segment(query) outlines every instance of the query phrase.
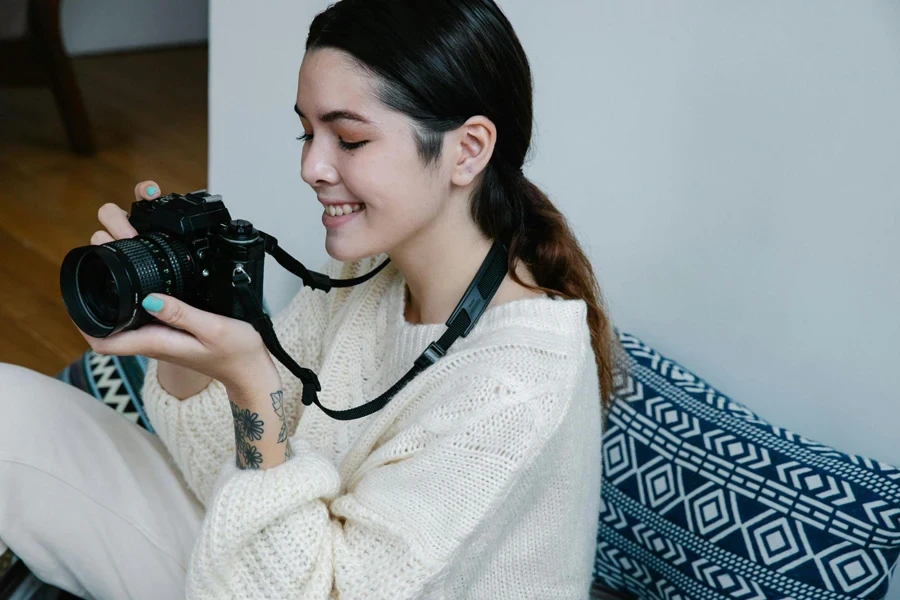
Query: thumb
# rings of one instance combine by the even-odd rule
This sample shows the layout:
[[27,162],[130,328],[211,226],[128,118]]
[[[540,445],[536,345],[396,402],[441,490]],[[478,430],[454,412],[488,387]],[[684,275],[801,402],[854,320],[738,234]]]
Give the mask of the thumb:
[[210,333],[215,331],[217,327],[216,320],[218,316],[198,309],[174,297],[158,293],[154,293],[145,297],[141,305],[147,312],[161,321],[176,328],[183,330],[202,340],[208,337]]

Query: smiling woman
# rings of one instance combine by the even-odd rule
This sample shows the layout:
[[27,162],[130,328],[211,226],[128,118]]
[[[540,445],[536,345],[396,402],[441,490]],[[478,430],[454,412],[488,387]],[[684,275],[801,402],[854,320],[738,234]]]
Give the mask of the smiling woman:
[[[433,361],[376,412],[354,421],[332,422],[320,406],[304,406],[301,382],[261,349],[249,324],[217,317],[165,297],[161,307],[145,306],[174,328],[165,344],[158,329],[147,369],[142,394],[147,414],[162,443],[150,450],[137,434],[116,432],[123,454],[151,453],[156,468],[140,489],[151,499],[142,526],[162,548],[141,576],[154,578],[174,597],[183,589],[189,598],[585,598],[590,587],[600,496],[602,410],[611,400],[617,347],[592,268],[563,215],[521,171],[532,140],[532,84],[529,63],[510,23],[493,0],[341,0],[313,19],[298,76],[294,110],[303,126],[300,174],[322,203],[328,261],[320,270],[334,280],[360,277],[390,259],[386,266],[350,292],[303,289],[273,320],[274,331],[291,358],[319,374],[323,402],[338,412],[378,397],[407,374],[428,347]],[[491,250],[498,246],[509,259],[493,272],[497,289],[486,309],[467,331],[445,325]],[[98,577],[79,571],[79,582],[92,597],[119,597],[111,587],[131,578],[128,560],[120,558],[122,576]],[[103,340],[106,350],[142,351],[152,332],[137,330]],[[203,388],[183,397],[171,394],[179,379],[173,366],[213,377]],[[42,422],[36,410],[17,438],[20,423],[5,434],[22,440]],[[188,491],[171,491],[180,480],[165,474],[164,465],[175,465]],[[69,572],[66,558],[45,564],[43,572]],[[48,535],[35,513],[26,528]],[[167,548],[183,559],[164,569]],[[159,482],[176,500],[158,501]],[[450,336],[461,336],[450,348],[439,343]],[[0,536],[16,535],[22,528],[6,527]],[[97,481],[91,491],[113,489]],[[193,497],[203,508],[185,509]]]

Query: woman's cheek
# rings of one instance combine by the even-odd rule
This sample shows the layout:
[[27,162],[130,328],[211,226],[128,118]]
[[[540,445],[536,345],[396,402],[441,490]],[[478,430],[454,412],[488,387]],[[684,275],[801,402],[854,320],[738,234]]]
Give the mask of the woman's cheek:
[[360,203],[366,204],[366,211],[370,208],[377,209],[383,204],[378,199],[383,197],[382,188],[384,185],[384,177],[378,173],[377,169],[369,170],[368,169],[362,170],[356,169],[344,180],[351,197],[350,200]]

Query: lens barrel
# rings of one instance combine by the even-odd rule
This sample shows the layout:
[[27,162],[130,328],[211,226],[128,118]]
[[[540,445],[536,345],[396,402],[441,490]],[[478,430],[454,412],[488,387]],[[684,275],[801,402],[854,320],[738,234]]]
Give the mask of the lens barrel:
[[91,337],[103,338],[123,330],[135,329],[150,321],[150,315],[141,307],[141,302],[148,293],[159,292],[188,302],[195,295],[198,277],[196,262],[189,249],[183,242],[163,232],[152,232],[131,238],[118,240],[97,246],[86,246],[73,249],[64,258],[60,273],[60,286],[65,307],[75,324]]

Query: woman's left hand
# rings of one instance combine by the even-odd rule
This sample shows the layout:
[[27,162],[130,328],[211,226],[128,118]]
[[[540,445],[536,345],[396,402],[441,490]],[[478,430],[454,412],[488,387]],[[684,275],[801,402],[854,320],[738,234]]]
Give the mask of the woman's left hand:
[[[249,323],[201,310],[168,295],[152,293],[142,303],[147,312],[169,326],[152,322],[137,329],[117,333],[105,338],[94,338],[79,330],[94,351],[101,354],[122,356],[141,355],[178,365],[198,372],[220,381],[228,388],[239,390],[250,390],[255,382],[278,376],[278,372],[258,332]],[[162,301],[153,303],[155,298]]]

